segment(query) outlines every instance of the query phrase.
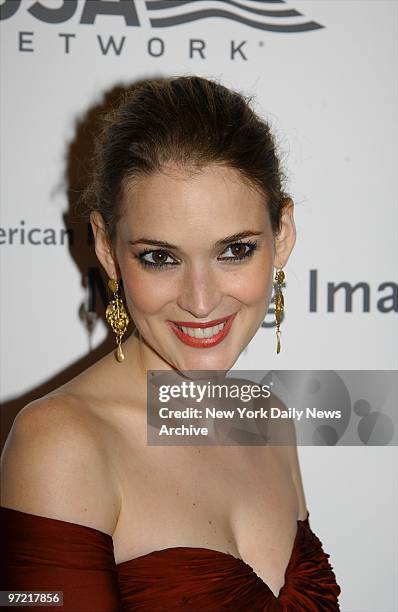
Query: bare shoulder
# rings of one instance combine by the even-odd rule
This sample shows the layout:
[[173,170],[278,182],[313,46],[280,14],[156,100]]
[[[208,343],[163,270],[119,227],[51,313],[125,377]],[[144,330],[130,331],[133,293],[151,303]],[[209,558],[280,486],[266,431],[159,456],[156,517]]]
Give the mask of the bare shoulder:
[[119,511],[119,496],[108,458],[101,430],[102,425],[91,411],[84,406],[84,400],[64,392],[58,392],[27,405],[16,417],[2,455],[2,505],[25,512],[85,525],[112,534],[116,525]]

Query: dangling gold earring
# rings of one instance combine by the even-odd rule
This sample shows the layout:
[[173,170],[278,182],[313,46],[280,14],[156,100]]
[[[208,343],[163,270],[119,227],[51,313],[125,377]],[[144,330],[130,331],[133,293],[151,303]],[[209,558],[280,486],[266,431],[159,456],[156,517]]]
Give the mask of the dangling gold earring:
[[117,349],[115,355],[118,362],[122,362],[124,360],[124,356],[121,345],[121,341],[129,323],[129,318],[123,303],[122,299],[118,296],[119,284],[116,279],[108,279],[108,288],[113,294],[113,299],[110,300],[106,310],[106,320],[116,335],[116,339]]
[[283,270],[279,270],[276,272],[275,279],[276,284],[275,289],[275,311],[276,325],[277,347],[277,354],[279,354],[281,347],[280,338],[281,334],[280,329],[280,325],[283,317],[284,309],[284,297],[282,293],[282,285],[285,278],[285,274]]

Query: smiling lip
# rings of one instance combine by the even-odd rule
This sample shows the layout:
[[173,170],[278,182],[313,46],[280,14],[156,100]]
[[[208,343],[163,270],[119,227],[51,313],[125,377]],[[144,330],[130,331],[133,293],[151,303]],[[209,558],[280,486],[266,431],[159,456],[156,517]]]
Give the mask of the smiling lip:
[[195,328],[206,328],[215,326],[228,320],[232,315],[229,316],[217,319],[212,321],[199,323],[200,322],[192,322],[174,321],[170,321],[173,323],[180,326]]
[[[231,314],[233,315],[204,323],[198,323],[174,321],[168,321],[171,328],[180,340],[189,346],[197,348],[210,348],[220,343],[227,335],[232,325],[234,319],[237,313]],[[209,338],[201,338],[191,337],[178,327],[179,326],[194,328],[208,328],[226,322],[223,328],[215,335]]]

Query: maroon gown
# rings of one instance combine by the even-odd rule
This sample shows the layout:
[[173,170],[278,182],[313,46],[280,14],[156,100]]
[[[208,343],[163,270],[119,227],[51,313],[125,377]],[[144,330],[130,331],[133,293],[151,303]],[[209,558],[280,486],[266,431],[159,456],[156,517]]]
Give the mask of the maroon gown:
[[247,563],[227,553],[200,547],[177,547],[162,549],[115,565],[112,536],[91,527],[1,507],[0,512],[2,532],[2,565],[0,591],[63,591],[63,606],[58,608],[49,606],[28,609],[69,612],[158,611],[220,612],[226,610],[238,612],[314,612],[339,610],[338,599],[340,592],[334,573],[320,541],[310,528],[308,517],[297,522],[297,530],[291,555],[285,574],[285,583],[277,597]]

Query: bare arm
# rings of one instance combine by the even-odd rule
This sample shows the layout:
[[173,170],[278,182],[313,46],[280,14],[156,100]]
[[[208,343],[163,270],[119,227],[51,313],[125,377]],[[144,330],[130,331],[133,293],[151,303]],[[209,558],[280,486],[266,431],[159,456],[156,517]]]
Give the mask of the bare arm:
[[61,395],[40,400],[24,408],[15,420],[2,457],[2,505],[0,509],[2,534],[1,589],[13,591],[63,591],[63,610],[67,612],[82,611],[115,612],[121,608],[113,548],[112,536],[118,515],[118,499],[103,442],[101,427],[81,403]]
[[116,525],[119,509],[119,497],[97,429],[75,400],[56,396],[37,401],[24,408],[16,417],[2,456],[2,491],[1,504],[12,509],[93,527],[111,535]]

